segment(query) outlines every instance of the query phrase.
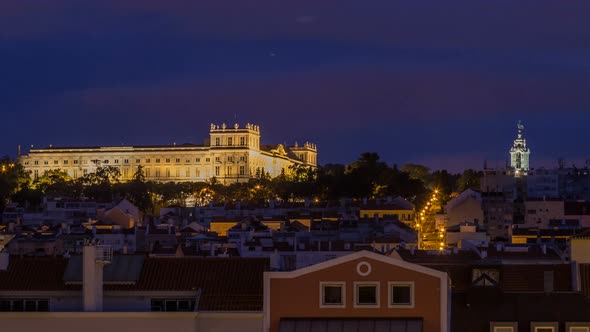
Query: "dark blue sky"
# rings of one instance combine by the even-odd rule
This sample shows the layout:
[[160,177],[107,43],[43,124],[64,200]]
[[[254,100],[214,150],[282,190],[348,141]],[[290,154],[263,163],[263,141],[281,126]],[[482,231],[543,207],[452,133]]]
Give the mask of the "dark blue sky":
[[515,134],[516,121],[523,120],[532,153],[532,166],[553,166],[559,156],[576,163],[590,158],[590,19],[590,2],[583,0],[562,2],[542,0],[455,1],[327,0],[278,1],[274,0],[160,1],[103,0],[89,3],[76,0],[0,0],[0,109],[3,121],[0,154],[15,154],[16,146],[93,145],[201,143],[207,135],[210,122],[260,123],[264,142],[271,143],[314,141],[320,149],[320,163],[353,161],[362,151],[377,151],[387,163],[419,162],[434,168],[482,167],[483,160],[504,160]]

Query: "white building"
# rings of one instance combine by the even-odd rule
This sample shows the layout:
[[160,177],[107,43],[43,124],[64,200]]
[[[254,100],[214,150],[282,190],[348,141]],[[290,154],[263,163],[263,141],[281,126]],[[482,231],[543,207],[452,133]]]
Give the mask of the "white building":
[[211,124],[209,137],[203,145],[190,144],[161,146],[118,146],[96,147],[74,147],[30,149],[28,155],[19,156],[19,161],[34,179],[42,176],[46,171],[58,169],[65,171],[74,179],[95,171],[100,166],[114,166],[120,169],[123,181],[131,179],[138,167],[142,166],[146,179],[156,181],[205,181],[214,177],[222,183],[244,182],[253,177],[262,174],[274,177],[279,175],[283,172],[288,173],[291,165],[317,166],[317,146],[309,142],[302,145],[285,146],[281,144],[269,145],[261,145],[261,134],[259,126],[251,124],[241,127],[237,124],[232,127]]
[[511,161],[511,167],[515,172],[515,177],[526,176],[529,170],[529,161],[530,149],[527,148],[526,143],[526,139],[524,139],[522,134],[524,127],[519,121],[518,126],[518,135],[514,142],[513,146],[510,151]]

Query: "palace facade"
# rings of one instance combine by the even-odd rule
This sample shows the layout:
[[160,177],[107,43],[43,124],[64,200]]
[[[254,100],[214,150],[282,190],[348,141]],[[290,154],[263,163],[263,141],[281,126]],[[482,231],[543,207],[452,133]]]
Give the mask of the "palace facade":
[[261,173],[275,177],[284,172],[288,174],[292,165],[317,167],[317,146],[309,142],[302,145],[285,146],[281,144],[265,145],[260,144],[261,137],[260,126],[247,123],[243,128],[236,124],[232,127],[211,124],[208,138],[203,145],[186,144],[161,146],[118,146],[96,147],[53,147],[37,149],[31,148],[28,155],[19,156],[19,161],[35,180],[47,171],[59,169],[66,172],[74,179],[95,171],[98,167],[114,166],[120,169],[122,181],[130,180],[139,166],[143,166],[143,171],[147,180],[163,182],[205,181],[214,177],[221,183],[245,182]]

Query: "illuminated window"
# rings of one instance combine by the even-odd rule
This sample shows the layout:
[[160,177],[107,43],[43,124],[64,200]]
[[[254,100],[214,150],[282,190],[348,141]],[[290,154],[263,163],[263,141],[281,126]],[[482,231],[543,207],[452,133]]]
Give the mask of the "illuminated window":
[[239,175],[241,175],[241,176],[245,175],[245,166],[240,166],[239,169]]
[[128,168],[124,168],[123,171],[123,177],[127,178],[129,174],[128,175],[129,171]]
[[240,137],[240,145],[242,146],[246,145],[245,141],[246,143],[245,137]]
[[414,307],[414,282],[388,282],[389,292],[388,296],[389,300],[389,307],[404,307],[409,308]]
[[166,163],[170,163],[170,159],[166,159]]
[[233,139],[232,137],[228,137],[227,140],[227,144],[228,146],[232,146],[233,144]]
[[206,158],[206,161],[207,163],[210,162],[210,158]]
[[345,308],[345,282],[320,282],[320,308]]
[[196,158],[196,162],[199,163],[200,163],[201,159],[200,161],[200,158]]
[[220,166],[215,166],[215,176],[220,176]]
[[515,330],[513,326],[494,326],[493,328],[493,332],[515,332]]
[[180,169],[179,168],[175,168],[175,175],[176,177],[180,177]]
[[221,138],[217,137],[215,139],[215,146],[220,146],[220,139]]
[[200,171],[197,167],[196,171],[196,175],[194,176],[199,177],[201,176]]
[[68,165],[68,160],[64,160],[63,163],[64,165]]
[[170,174],[170,168],[166,168],[165,171],[165,175],[166,177],[170,177],[171,172]]
[[556,322],[531,322],[531,327],[533,332],[557,332],[558,330],[558,323]]
[[157,168],[155,170],[155,177],[160,177],[160,170],[161,169]]
[[34,178],[36,181],[39,177],[39,172],[38,170],[34,170]]
[[151,176],[150,172],[151,173],[149,168],[146,168],[145,171],[145,176],[149,178]]
[[[570,327],[566,330],[569,332],[590,332],[590,323],[566,323],[567,324],[565,325]],[[573,324],[578,325],[580,326],[573,326]]]
[[176,163],[180,163],[180,159],[178,157],[175,161]]
[[140,159],[136,159],[135,163],[136,162],[138,164],[142,163],[141,162]]
[[73,171],[73,178],[76,179],[78,174],[77,175],[77,171],[75,168]]
[[190,168],[186,168],[185,173],[185,177],[190,177]]
[[73,164],[77,164],[80,162],[77,160],[73,160]]
[[354,282],[355,300],[355,307],[379,307],[379,282]]
[[156,159],[155,161],[156,163],[160,163],[160,159]]

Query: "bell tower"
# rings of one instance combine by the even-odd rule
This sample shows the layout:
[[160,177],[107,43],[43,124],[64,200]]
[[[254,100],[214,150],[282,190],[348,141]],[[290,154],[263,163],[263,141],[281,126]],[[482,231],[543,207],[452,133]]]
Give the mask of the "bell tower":
[[526,139],[523,138],[523,133],[524,127],[519,120],[517,127],[518,131],[517,137],[514,141],[513,146],[510,150],[511,162],[510,166],[514,171],[515,177],[527,176],[529,169],[529,163],[530,149],[527,148],[526,143]]

